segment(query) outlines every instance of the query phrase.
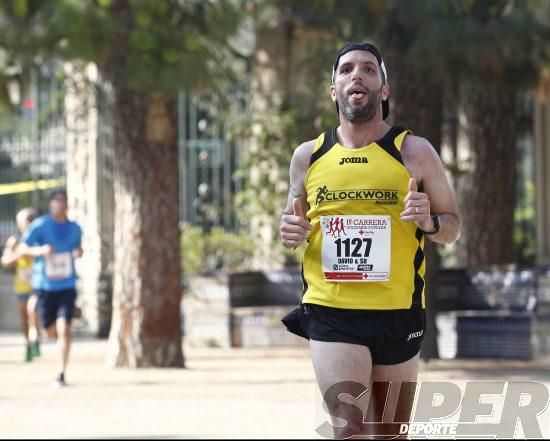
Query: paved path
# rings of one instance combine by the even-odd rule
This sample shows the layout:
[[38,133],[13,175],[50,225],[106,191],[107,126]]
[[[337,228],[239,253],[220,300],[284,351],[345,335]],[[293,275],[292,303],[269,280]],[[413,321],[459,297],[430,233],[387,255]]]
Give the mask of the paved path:
[[[206,438],[315,438],[314,429],[324,418],[319,405],[320,396],[317,391],[307,348],[245,349],[187,348],[186,353],[188,369],[112,369],[105,366],[106,341],[78,339],[73,347],[70,369],[67,375],[68,387],[56,390],[49,385],[55,374],[55,346],[44,343],[42,357],[30,363],[22,362],[21,338],[13,334],[0,334],[0,437],[11,438]],[[473,380],[538,381],[550,385],[549,361],[518,362],[436,360],[421,365],[420,380],[455,381]]]

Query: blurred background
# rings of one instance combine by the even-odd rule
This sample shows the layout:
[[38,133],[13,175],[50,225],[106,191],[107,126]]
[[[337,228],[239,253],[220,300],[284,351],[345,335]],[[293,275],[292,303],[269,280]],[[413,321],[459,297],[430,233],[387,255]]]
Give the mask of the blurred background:
[[[45,213],[49,191],[60,186],[68,189],[70,216],[83,227],[85,253],[79,263],[79,305],[83,315],[74,322],[76,335],[109,339],[108,363],[113,366],[183,366],[182,339],[191,347],[261,347],[305,345],[286,332],[278,320],[301,300],[300,258],[303,251],[287,252],[279,245],[278,224],[288,193],[288,167],[293,148],[338,124],[328,90],[334,53],[347,41],[373,41],[380,49],[387,65],[391,94],[390,121],[428,139],[440,154],[458,198],[463,219],[462,238],[452,246],[436,246],[426,241],[429,326],[421,356],[426,360],[442,358],[532,359],[550,354],[550,84],[549,45],[550,3],[542,0],[439,0],[388,1],[180,0],[10,0],[0,4],[0,244],[16,230],[15,213],[26,205]],[[13,332],[19,329],[11,288],[13,273],[0,271],[0,331]]]

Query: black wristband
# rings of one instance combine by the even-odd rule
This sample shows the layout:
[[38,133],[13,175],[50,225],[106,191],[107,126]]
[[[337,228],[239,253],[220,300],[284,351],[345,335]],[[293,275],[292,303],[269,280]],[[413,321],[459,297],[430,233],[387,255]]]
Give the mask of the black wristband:
[[435,214],[432,214],[431,216],[434,223],[434,230],[433,230],[429,232],[425,231],[423,232],[427,235],[434,235],[440,232],[440,224],[439,215]]

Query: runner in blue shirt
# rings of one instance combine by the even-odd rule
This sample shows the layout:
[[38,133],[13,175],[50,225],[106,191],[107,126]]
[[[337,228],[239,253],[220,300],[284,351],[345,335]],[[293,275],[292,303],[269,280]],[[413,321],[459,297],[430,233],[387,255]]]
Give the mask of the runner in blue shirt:
[[74,263],[76,258],[82,256],[81,239],[82,233],[78,224],[68,219],[67,214],[68,208],[66,191],[62,190],[54,190],[50,196],[49,205],[49,214],[40,217],[32,223],[22,239],[24,245],[23,254],[35,257],[31,282],[33,288],[38,296],[37,307],[42,325],[46,330],[49,338],[55,338],[57,333],[60,356],[59,374],[54,381],[53,385],[57,387],[65,386],[65,372],[67,365],[71,341],[71,322],[75,309],[77,276]]

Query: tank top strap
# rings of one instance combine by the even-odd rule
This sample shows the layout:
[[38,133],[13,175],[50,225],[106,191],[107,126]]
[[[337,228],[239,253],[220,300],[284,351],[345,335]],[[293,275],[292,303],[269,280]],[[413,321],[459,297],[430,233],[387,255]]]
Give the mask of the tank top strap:
[[401,151],[402,144],[406,135],[411,134],[412,134],[412,131],[401,127],[396,127],[398,134],[395,136],[394,143],[395,147],[400,151]]
[[[336,143],[336,127],[319,136],[316,147],[310,159],[310,168],[312,165],[316,161],[330,150]],[[321,141],[321,137],[323,141],[319,147],[318,145]]]
[[406,134],[411,132],[408,130],[398,126],[394,126],[385,134],[383,138],[376,142],[382,149],[400,163],[404,165],[401,155],[400,151],[403,139]]

